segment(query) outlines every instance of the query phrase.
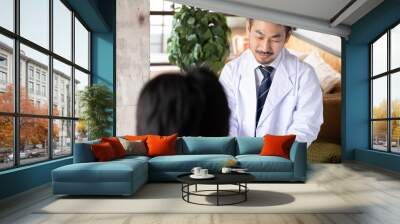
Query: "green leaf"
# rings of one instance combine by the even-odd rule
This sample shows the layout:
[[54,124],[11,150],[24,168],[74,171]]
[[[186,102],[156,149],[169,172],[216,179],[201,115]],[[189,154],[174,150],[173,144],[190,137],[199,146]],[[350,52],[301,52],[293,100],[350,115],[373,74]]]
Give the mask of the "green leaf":
[[195,21],[195,18],[191,17],[190,17],[187,22],[189,25],[193,25]]

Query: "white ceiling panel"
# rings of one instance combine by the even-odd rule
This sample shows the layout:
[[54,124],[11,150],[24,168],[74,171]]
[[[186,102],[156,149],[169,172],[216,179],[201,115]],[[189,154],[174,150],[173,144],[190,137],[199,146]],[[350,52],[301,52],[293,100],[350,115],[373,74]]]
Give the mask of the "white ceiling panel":
[[380,4],[384,0],[172,0],[175,2],[224,13],[264,20],[310,30],[339,36],[346,37],[351,33],[350,26],[357,21],[374,8]]

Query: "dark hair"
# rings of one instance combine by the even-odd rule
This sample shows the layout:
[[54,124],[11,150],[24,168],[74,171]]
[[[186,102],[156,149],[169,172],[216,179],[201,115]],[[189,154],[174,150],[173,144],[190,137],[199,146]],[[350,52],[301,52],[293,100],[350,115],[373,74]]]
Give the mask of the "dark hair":
[[197,130],[199,129],[200,119],[202,112],[204,100],[198,92],[197,94],[198,89],[191,84],[182,74],[176,73],[167,73],[158,76],[147,83],[142,90],[138,99],[137,112],[137,134],[142,135],[150,134],[161,135],[170,135],[176,133],[181,136],[186,135],[197,135]]
[[222,86],[218,80],[217,76],[209,69],[206,67],[200,67],[188,71],[187,76],[191,81],[193,83],[197,84],[197,86],[200,90],[206,100],[205,99],[205,103],[202,118],[201,116],[200,132],[202,136],[227,136],[229,133],[229,120],[230,112],[226,96]]
[[214,73],[208,69],[203,67],[190,70],[187,74],[173,73],[168,73],[162,74],[151,80],[145,85],[140,94],[137,107],[137,134],[142,135],[150,134],[163,135],[170,135],[176,133],[180,136],[224,136],[228,135],[229,127],[229,110],[226,97],[222,87]]
[[[295,28],[290,26],[285,25],[281,25],[285,27],[286,33],[288,33],[294,30],[295,30]],[[251,27],[253,23],[254,19],[250,18],[248,18],[248,19],[250,26]]]

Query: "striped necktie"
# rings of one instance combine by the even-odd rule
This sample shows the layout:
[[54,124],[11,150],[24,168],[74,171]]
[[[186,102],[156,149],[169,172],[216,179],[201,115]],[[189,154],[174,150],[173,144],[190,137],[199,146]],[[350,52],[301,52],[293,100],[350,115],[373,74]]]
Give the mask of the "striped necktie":
[[263,75],[263,78],[261,83],[259,87],[258,86],[257,97],[257,104],[256,123],[256,127],[257,127],[259,119],[263,109],[264,104],[266,99],[272,82],[271,75],[274,70],[274,68],[270,66],[262,67],[264,66],[259,66],[259,68]]

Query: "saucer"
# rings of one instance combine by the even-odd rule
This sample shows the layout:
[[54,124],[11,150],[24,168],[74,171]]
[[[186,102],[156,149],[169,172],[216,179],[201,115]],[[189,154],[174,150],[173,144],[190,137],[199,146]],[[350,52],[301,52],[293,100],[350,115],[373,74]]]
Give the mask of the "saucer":
[[210,179],[215,177],[215,176],[211,174],[203,175],[196,175],[192,174],[191,176],[190,174],[190,178],[197,179]]

